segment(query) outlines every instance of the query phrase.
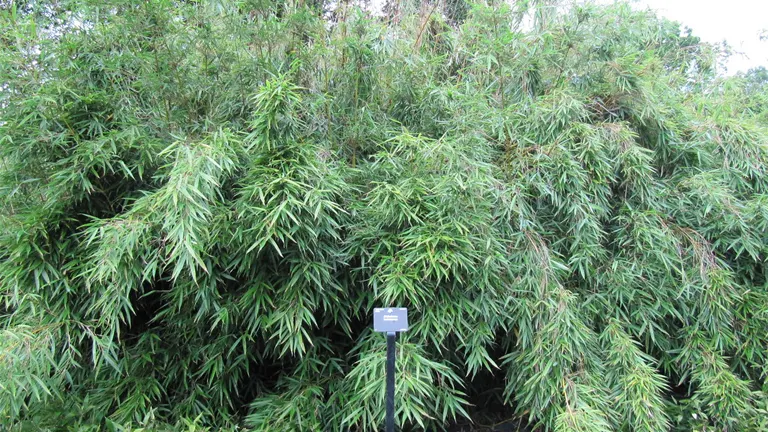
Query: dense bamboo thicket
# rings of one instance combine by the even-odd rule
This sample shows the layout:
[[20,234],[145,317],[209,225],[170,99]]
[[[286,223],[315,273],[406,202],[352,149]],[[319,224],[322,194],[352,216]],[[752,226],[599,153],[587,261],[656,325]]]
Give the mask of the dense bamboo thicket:
[[768,111],[765,71],[723,79],[718,51],[671,22],[621,3],[605,6],[554,2],[387,1],[380,16],[355,3],[302,0],[24,2],[0,0],[0,401],[0,425],[19,430],[142,430],[375,431],[382,424],[385,338],[371,331],[372,308],[384,305],[408,306],[412,327],[398,342],[397,419],[403,430],[473,429],[504,422],[544,432],[767,431],[768,289],[766,282],[768,223]]

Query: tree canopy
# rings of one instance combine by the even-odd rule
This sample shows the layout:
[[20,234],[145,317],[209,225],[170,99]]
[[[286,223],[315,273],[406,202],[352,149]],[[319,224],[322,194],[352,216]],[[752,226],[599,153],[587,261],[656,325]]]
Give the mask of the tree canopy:
[[0,425],[19,430],[143,430],[375,431],[383,420],[385,339],[371,330],[372,308],[392,304],[410,308],[411,330],[398,336],[397,419],[403,430],[436,430],[509,422],[544,432],[763,431],[768,430],[768,283],[768,114],[764,69],[729,78],[719,74],[721,53],[678,24],[626,5],[564,4],[554,0],[466,2],[462,0],[390,0],[378,16],[354,2],[244,0],[24,2],[0,0],[0,247]]

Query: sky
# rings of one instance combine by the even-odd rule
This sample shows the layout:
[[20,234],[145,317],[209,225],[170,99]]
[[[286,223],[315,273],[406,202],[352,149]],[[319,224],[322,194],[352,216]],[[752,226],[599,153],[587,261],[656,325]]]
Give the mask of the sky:
[[761,30],[768,30],[768,0],[634,0],[635,7],[649,7],[655,10],[661,15],[681,23],[693,29],[693,33],[708,42],[719,42],[726,40],[735,50],[744,53],[732,55],[727,64],[729,74],[759,66],[768,66],[768,41],[761,41],[759,37]]
[[[768,66],[768,41],[761,41],[759,36],[762,30],[768,31],[768,0],[628,0],[637,8],[650,8],[655,10],[661,15],[691,28],[694,35],[701,37],[706,42],[718,43],[726,40],[732,48],[742,54],[734,54],[727,63],[727,75],[759,66]],[[374,10],[379,10],[386,0],[371,0]],[[611,3],[615,0],[596,0],[602,3]],[[574,0],[577,2],[585,0]]]

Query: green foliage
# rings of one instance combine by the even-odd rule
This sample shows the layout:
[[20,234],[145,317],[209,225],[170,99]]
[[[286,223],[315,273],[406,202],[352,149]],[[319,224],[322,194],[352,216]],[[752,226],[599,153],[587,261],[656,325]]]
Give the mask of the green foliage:
[[768,429],[768,289],[766,261],[768,250],[768,132],[764,68],[730,78],[716,76],[717,50],[673,23],[622,4],[569,6],[553,2],[388,1],[382,18],[346,2],[200,1],[0,2],[0,112],[0,430],[143,430],[374,431],[384,417],[384,337],[369,330],[372,308],[383,305],[408,306],[412,328],[398,340],[397,419],[403,430],[431,430],[512,418],[544,431],[759,431]]

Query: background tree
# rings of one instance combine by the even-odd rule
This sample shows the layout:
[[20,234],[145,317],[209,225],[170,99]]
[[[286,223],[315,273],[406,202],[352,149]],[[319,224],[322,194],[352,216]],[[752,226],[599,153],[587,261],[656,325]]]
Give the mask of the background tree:
[[396,2],[398,19],[381,19],[349,2],[184,1],[3,2],[0,64],[0,423],[15,429],[127,430],[131,429],[376,430],[383,417],[384,340],[370,330],[372,307],[391,303],[411,308],[412,330],[399,336],[397,421],[408,431],[508,421],[545,431],[765,431],[768,328],[766,271],[768,188],[765,107],[759,71],[729,80],[716,75],[717,51],[677,25],[624,4],[564,6],[546,2]]

